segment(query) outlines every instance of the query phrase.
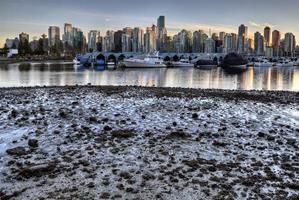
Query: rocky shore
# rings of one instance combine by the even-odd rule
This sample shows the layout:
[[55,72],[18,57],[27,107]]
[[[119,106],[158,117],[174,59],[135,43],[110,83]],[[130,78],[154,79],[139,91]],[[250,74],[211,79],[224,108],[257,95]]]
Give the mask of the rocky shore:
[[79,86],[73,87],[1,88],[0,94],[0,199],[181,199],[299,199],[299,93],[278,91],[239,91],[166,88],[122,87],[102,86]]

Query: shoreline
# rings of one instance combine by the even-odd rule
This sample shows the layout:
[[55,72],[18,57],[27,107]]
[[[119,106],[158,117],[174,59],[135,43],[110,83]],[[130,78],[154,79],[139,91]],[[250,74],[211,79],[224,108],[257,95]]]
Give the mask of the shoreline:
[[122,86],[59,86],[53,87],[0,88],[0,199],[156,199],[262,199],[298,199],[299,184],[297,177],[299,177],[299,103],[299,92],[267,91],[253,91],[171,88],[161,88]]
[[107,92],[111,94],[116,93],[128,91],[132,89],[137,90],[143,90],[145,97],[149,95],[153,95],[159,97],[159,98],[164,97],[192,98],[205,97],[218,97],[230,100],[248,100],[261,102],[284,103],[282,104],[291,103],[299,103],[299,92],[295,91],[271,90],[241,90],[219,89],[213,89],[191,88],[169,87],[131,86],[121,86],[99,85],[71,85],[67,86],[35,86],[13,87],[0,87],[0,91],[25,90],[30,90],[43,89],[50,90],[54,89],[63,90],[67,90],[70,92],[73,90],[80,90],[84,89],[92,91],[103,92]]
[[43,63],[50,62],[72,62],[72,60],[70,59],[47,59],[45,60],[0,60],[0,64],[9,64],[28,63],[33,62],[31,63],[39,62]]

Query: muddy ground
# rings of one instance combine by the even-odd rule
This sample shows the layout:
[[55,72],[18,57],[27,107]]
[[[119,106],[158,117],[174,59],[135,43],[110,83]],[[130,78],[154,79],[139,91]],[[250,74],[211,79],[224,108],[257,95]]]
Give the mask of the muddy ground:
[[76,87],[0,88],[0,199],[181,199],[299,199],[299,93],[276,91],[235,91],[168,88],[118,87],[106,86],[96,87],[92,86]]

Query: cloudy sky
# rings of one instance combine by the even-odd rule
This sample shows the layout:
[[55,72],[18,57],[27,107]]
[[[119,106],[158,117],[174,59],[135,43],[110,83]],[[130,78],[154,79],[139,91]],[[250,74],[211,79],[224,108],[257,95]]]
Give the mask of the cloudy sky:
[[64,23],[68,22],[73,24],[73,26],[81,28],[86,34],[89,29],[101,30],[102,35],[108,29],[118,29],[128,26],[134,27],[135,26],[145,27],[155,23],[158,15],[166,15],[166,25],[170,34],[173,34],[181,29],[196,30],[201,29],[207,31],[210,29],[214,32],[226,31],[227,32],[237,32],[237,27],[243,23],[249,27],[250,36],[256,31],[262,31],[266,24],[282,32],[293,32],[299,38],[299,25],[298,21],[299,15],[299,0],[215,0],[211,1],[207,0],[123,0],[19,0],[0,0],[0,44],[2,47],[6,38],[13,38],[21,32],[25,32],[30,34],[30,40],[34,36],[39,36],[47,31],[48,26],[52,25],[59,26],[62,32]]

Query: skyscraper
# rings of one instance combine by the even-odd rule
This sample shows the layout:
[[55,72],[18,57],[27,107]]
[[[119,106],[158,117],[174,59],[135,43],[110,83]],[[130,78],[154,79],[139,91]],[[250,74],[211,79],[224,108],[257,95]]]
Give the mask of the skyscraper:
[[280,32],[278,30],[274,30],[272,33],[272,42],[273,52],[273,56],[277,57],[278,55],[279,57],[279,49],[281,37]]
[[159,17],[157,21],[157,25],[158,29],[159,29],[165,28],[165,16],[159,16]]
[[122,39],[123,31],[121,30],[119,30],[115,32],[114,35],[114,51],[120,53],[118,52],[122,52]]
[[97,39],[98,31],[94,30],[90,30],[92,31],[89,31],[88,36],[88,50],[95,51],[97,50]]
[[140,27],[135,27],[133,31],[133,37],[132,44],[133,44],[132,46],[133,52],[143,52],[144,42],[144,33],[143,29],[139,28]]
[[132,52],[132,43],[133,29],[131,27],[127,27],[123,29],[122,42],[122,52]]
[[233,38],[232,34],[226,34],[224,37],[224,43],[223,45],[224,49],[224,53],[230,53],[234,52],[233,45]]
[[111,52],[115,50],[114,39],[114,34],[115,32],[111,30],[109,30],[106,32],[106,36],[104,37],[103,46],[103,51],[106,52]]
[[212,38],[208,38],[205,42],[205,51],[203,52],[208,53],[214,53],[215,51],[215,42]]
[[202,35],[203,31],[200,30],[198,31],[193,32],[193,36],[192,51],[194,53],[199,53],[203,52],[203,46]]
[[59,44],[60,40],[60,31],[59,27],[55,26],[50,26],[48,30],[49,43],[49,47],[52,47]]
[[264,33],[265,46],[268,47],[270,46],[270,27],[267,26],[266,28],[265,26]]
[[248,27],[246,27],[246,26],[242,24],[242,25],[239,26],[238,35],[238,42],[237,44],[238,48],[238,52],[241,53],[245,53],[246,51],[245,47],[246,43],[247,36],[248,32]]
[[184,29],[178,34],[179,40],[179,52],[182,53],[190,53],[192,50],[192,34],[191,32]]
[[165,45],[167,37],[167,31],[165,25],[165,16],[159,16],[158,20],[157,21],[157,29],[156,46],[158,51],[165,51]]
[[63,43],[68,45],[73,46],[73,41],[72,28],[72,24],[66,23],[64,25],[64,32],[62,40],[63,40]]
[[295,49],[296,45],[296,42],[295,35],[291,33],[286,33],[285,36],[285,41],[284,48],[285,56],[294,56]]
[[256,32],[254,35],[254,50],[255,54],[260,55],[264,55],[264,38],[261,34],[260,32]]
[[144,42],[145,52],[147,53],[156,51],[156,26],[154,25],[151,26],[153,27],[147,27],[146,32],[144,36]]

